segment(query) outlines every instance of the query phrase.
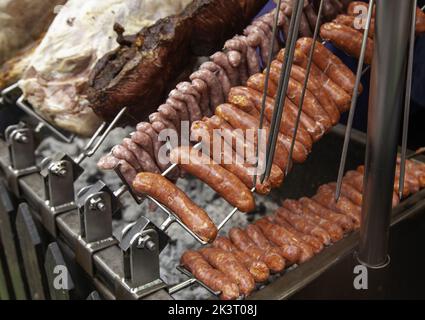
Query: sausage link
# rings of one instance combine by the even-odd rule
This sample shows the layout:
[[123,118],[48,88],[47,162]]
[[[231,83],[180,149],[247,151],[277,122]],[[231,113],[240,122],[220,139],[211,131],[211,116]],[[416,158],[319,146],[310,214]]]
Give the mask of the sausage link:
[[[356,205],[358,206],[362,206],[363,199],[363,195],[347,182],[347,180],[344,176],[341,186],[341,194],[350,200]],[[329,185],[333,188],[331,189],[336,189],[336,183],[331,183]]]
[[195,204],[187,195],[174,184],[160,174],[148,173],[139,173],[136,177],[133,183],[133,187],[138,193],[147,194],[171,210],[180,218],[183,223],[202,239],[207,242],[211,242],[216,238],[218,230],[206,212]]
[[[361,50],[363,37],[363,33],[355,29],[342,24],[331,22],[325,24],[321,26],[320,34],[323,39],[331,42],[337,47],[347,53],[347,54],[359,59]],[[373,54],[374,42],[371,38],[367,38],[366,49],[364,60],[366,64],[372,64]]]
[[287,259],[292,262],[294,260],[298,263],[303,263],[311,259],[314,254],[312,248],[308,245],[300,241],[296,238],[284,228],[279,225],[271,223],[267,218],[263,218],[255,222],[255,223],[262,231],[265,236],[272,242],[279,247],[283,247],[289,244],[292,248],[296,247],[299,250],[293,250],[291,259]]
[[308,198],[304,197],[298,200],[303,206],[305,208],[310,210],[316,214],[321,217],[337,224],[346,232],[351,232],[354,228],[354,224],[351,218],[347,217],[348,216],[333,211],[321,205],[320,203]]
[[221,292],[220,297],[223,300],[236,300],[240,295],[239,289],[238,285],[234,282],[227,276],[219,270],[215,269],[203,258],[201,254],[195,251],[186,251],[182,256],[180,261],[182,265],[192,273],[195,277],[206,285],[214,291]]
[[200,79],[207,83],[209,89],[210,95],[210,107],[213,112],[215,107],[219,105],[225,101],[223,90],[218,78],[215,74],[208,70],[202,69],[204,70],[199,70],[193,73],[190,77],[192,81],[195,79]]
[[[225,43],[224,48],[229,51],[229,55],[231,51],[239,52],[240,56],[240,61],[235,61],[238,63],[233,64],[233,67],[237,67],[239,71],[241,83],[245,83],[248,78],[248,74],[247,53],[247,43],[238,36],[235,36],[235,37],[229,40]],[[230,60],[230,56],[229,56],[229,60]]]
[[234,245],[252,257],[257,260],[264,261],[269,268],[273,272],[281,272],[285,267],[285,260],[279,255],[273,252],[264,251],[257,247],[253,241],[249,238],[245,231],[239,228],[232,228],[229,232],[229,236]]
[[179,118],[181,122],[186,121],[190,121],[190,118],[188,108],[186,104],[186,103],[180,101],[169,96],[166,101],[166,103],[172,107],[179,115]]
[[[307,84],[307,90],[312,93],[326,112],[330,119],[332,125],[336,125],[339,121],[340,117],[340,113],[338,107],[325,90],[322,90],[322,88],[314,76],[310,72],[309,78]],[[297,82],[302,86],[304,85],[306,74],[306,70],[299,66],[293,64],[291,71],[291,79]],[[278,81],[275,75],[280,73],[282,67],[282,63],[275,59],[272,64],[272,69],[274,74],[273,77],[274,82]]]
[[322,242],[316,237],[309,234],[306,234],[299,231],[290,224],[287,220],[282,217],[278,215],[274,215],[273,217],[268,217],[269,221],[273,223],[275,223],[282,226],[283,227],[296,238],[301,242],[302,242],[311,247],[314,253],[316,254],[322,251],[324,247]]
[[203,115],[202,114],[200,107],[193,96],[188,94],[184,94],[184,93],[178,90],[172,90],[169,95],[169,97],[173,98],[183,103],[185,103],[189,112],[190,122],[196,121],[201,119]]
[[[213,150],[214,140],[220,141],[221,150],[219,150],[220,155],[219,164],[224,168],[235,175],[251,190],[253,186],[253,179],[255,170],[254,166],[244,163],[244,161],[238,161],[233,152],[230,156],[223,150],[225,142],[222,137],[218,135],[214,132],[214,128],[205,122],[197,121],[192,124],[191,130],[191,134],[200,138],[203,144],[209,152],[215,156],[217,151]],[[261,184],[257,178],[256,193],[264,195],[269,194],[271,190],[271,183],[267,181]]]
[[130,139],[129,138],[125,138],[122,143],[125,148],[126,148],[134,154],[142,170],[146,172],[159,173],[160,173],[160,170],[151,156],[139,146]]
[[289,245],[285,245],[284,247],[278,247],[271,243],[266,237],[258,226],[254,224],[249,224],[246,229],[246,233],[251,240],[263,251],[272,251],[281,256],[282,258],[286,259],[290,258],[294,261],[287,261],[292,264],[296,262],[291,254],[291,253],[299,249],[293,248]]
[[[319,42],[316,42],[315,48],[313,56],[313,60],[316,65],[337,84],[341,87],[351,96],[353,92],[354,88],[355,80],[355,76],[351,70],[336,56],[323,45]],[[297,41],[297,48],[303,51],[305,55],[308,55],[310,51],[312,43],[312,38],[302,38]],[[359,93],[361,93],[363,88],[360,84],[359,89]]]
[[[160,159],[160,151],[165,142],[160,141],[158,135],[150,123],[142,122],[137,125],[137,130],[146,134],[150,136],[154,152],[155,159],[158,167],[160,168],[161,172],[163,172],[169,168],[170,164],[168,159]],[[178,168],[174,168],[169,175],[170,179],[175,180],[179,177],[179,172]]]
[[224,69],[217,64],[211,61],[207,62],[206,62],[201,65],[201,69],[205,69],[210,71],[216,75],[219,80],[222,87],[223,93],[225,98],[227,97],[231,87],[230,81],[225,72]]
[[232,66],[231,65],[228,58],[226,54],[222,52],[218,52],[211,56],[212,61],[224,69],[229,79],[231,86],[236,86],[241,84],[240,78],[237,69]]
[[124,160],[130,164],[136,171],[140,171],[141,169],[139,163],[133,153],[123,146],[121,145],[116,145],[116,146],[112,148],[112,155],[116,158],[120,160]]
[[254,279],[247,269],[232,254],[225,251],[221,249],[213,248],[204,248],[199,250],[202,256],[215,268],[222,272],[229,277],[233,281],[238,284],[240,291],[245,297],[249,296],[255,288],[255,283]]
[[150,137],[150,136],[143,132],[139,131],[135,130],[137,131],[131,133],[130,136],[133,142],[134,142],[146,151],[151,157],[153,159],[155,158],[152,141]]
[[162,105],[158,107],[158,112],[161,116],[163,118],[171,122],[176,129],[178,133],[179,134],[180,134],[181,128],[181,123],[179,118],[179,114],[177,112],[171,105],[167,104],[162,104]]
[[209,93],[207,84],[202,80],[200,79],[195,79],[191,81],[194,88],[200,95],[200,100],[199,104],[201,111],[204,116],[211,116],[212,114],[211,110],[209,107],[210,102],[209,101]]
[[321,227],[311,223],[310,221],[303,216],[302,208],[296,201],[292,200],[285,200],[283,203],[283,208],[279,208],[276,212],[279,216],[283,217],[286,220],[296,229],[300,232],[305,234],[309,234],[321,240],[324,245],[329,245],[331,242],[331,238],[327,231],[322,228]]
[[333,243],[337,242],[343,238],[344,232],[342,228],[337,224],[333,222],[321,217],[317,214],[309,209],[304,207],[298,200],[297,203],[297,211],[302,212],[302,216],[306,219],[311,223],[319,226],[328,232],[330,238]]
[[360,208],[356,206],[349,200],[345,196],[340,196],[339,200],[335,202],[335,193],[328,185],[324,185],[319,188],[317,194],[312,198],[321,204],[326,207],[330,209],[350,217],[353,221],[356,229],[360,228],[361,216]]
[[178,164],[186,172],[195,176],[207,184],[233,206],[237,207],[241,212],[252,212],[255,208],[255,201],[253,196],[249,189],[234,175],[197,150],[190,147],[177,147],[171,151],[170,158],[172,162]]
[[257,261],[252,258],[244,252],[236,248],[233,244],[228,238],[223,237],[219,237],[212,243],[213,247],[222,249],[233,254],[237,260],[239,260],[248,270],[253,277],[256,283],[261,283],[267,281],[270,275],[270,271],[266,264],[262,261]]
[[[233,87],[229,93],[228,102],[240,108],[254,116],[259,120],[262,103],[262,99],[261,95],[258,91],[244,87]],[[281,133],[289,136],[292,138],[294,134],[294,130],[296,119],[296,115],[293,115],[289,110],[284,110],[284,114],[282,115],[280,129]],[[310,136],[303,126],[299,126],[296,139],[305,146],[305,147],[309,152],[312,148],[312,144],[313,142]],[[271,98],[267,99],[266,98],[265,120],[271,121],[272,110],[268,111],[266,110],[274,107],[271,103]]]
[[[364,27],[360,25],[360,29],[356,27],[355,22],[356,17],[348,15],[343,14],[339,14],[333,21],[333,22],[338,24],[347,26],[356,30],[357,30],[363,34],[364,32]],[[368,37],[372,39],[374,38],[375,23],[375,19],[371,19],[370,27],[369,28]]]

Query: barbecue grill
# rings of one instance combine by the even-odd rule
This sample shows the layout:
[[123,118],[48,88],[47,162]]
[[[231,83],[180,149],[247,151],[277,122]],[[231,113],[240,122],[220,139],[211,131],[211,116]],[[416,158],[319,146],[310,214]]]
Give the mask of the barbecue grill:
[[[111,123],[103,123],[78,154],[66,154],[66,145],[77,144],[77,139],[71,134],[55,127],[35,112],[19,93],[16,84],[2,92],[4,106],[18,106],[10,112],[24,111],[20,121],[8,127],[0,144],[0,298],[35,299],[169,299],[184,297],[184,292],[194,285],[203,288],[205,297],[214,297],[220,294],[198,280],[176,261],[171,268],[180,274],[180,281],[176,283],[165,280],[161,272],[164,268],[161,254],[181,231],[191,236],[191,247],[199,247],[207,244],[185,225],[176,214],[151,197],[136,195],[122,175],[119,166],[114,170],[120,184],[112,184],[106,179],[89,178],[92,184],[80,181],[88,162],[93,163],[114,129],[128,111],[125,107]],[[420,293],[419,284],[425,280],[421,272],[415,272],[405,279],[414,278],[408,292],[392,275],[409,269],[412,264],[420,265],[424,258],[412,251],[407,257],[403,250],[424,237],[419,232],[406,237],[406,226],[424,226],[425,189],[406,199],[391,211],[391,198],[397,151],[401,152],[401,169],[403,173],[405,159],[409,157],[416,161],[425,162],[420,153],[407,150],[407,139],[414,36],[414,18],[412,24],[412,13],[416,7],[416,1],[401,4],[398,0],[371,0],[371,6],[376,2],[377,10],[374,61],[372,71],[368,136],[352,128],[360,79],[370,69],[363,64],[368,30],[372,14],[368,15],[356,77],[356,82],[347,126],[338,125],[318,143],[307,161],[301,165],[295,165],[282,186],[267,196],[266,207],[276,205],[281,197],[294,198],[312,195],[319,185],[338,180],[337,197],[344,172],[366,162],[365,186],[362,229],[328,247],[305,264],[292,266],[260,286],[248,299],[328,298],[342,297],[351,298],[380,297]],[[303,2],[297,0],[286,44],[287,52],[278,92],[285,98]],[[112,218],[135,208],[142,210],[153,205],[163,214],[159,219],[149,212],[117,229]],[[275,111],[271,126],[271,134],[267,148],[266,178],[270,172],[283,105],[282,103]],[[370,290],[362,292],[353,287],[353,268],[361,263],[370,269]],[[40,155],[36,153],[38,143],[52,137],[61,140],[65,150],[50,150],[51,155],[40,161]],[[235,224],[235,216],[239,214],[237,208],[232,208],[219,217],[218,230],[224,229]],[[58,289],[53,284],[59,266],[67,267],[67,287]],[[397,143],[403,100],[405,100],[402,147],[397,150]],[[267,65],[267,80],[269,76],[272,57]],[[319,20],[314,35],[314,40],[318,39]],[[307,71],[309,75],[312,58],[310,53]],[[122,204],[129,201],[133,202],[130,209]],[[388,230],[393,237],[388,245]],[[167,177],[173,166],[162,174]],[[301,101],[296,129],[300,120]],[[304,82],[302,98],[307,86]],[[319,18],[323,9],[321,0]],[[251,217],[262,214],[260,210]],[[398,53],[392,55],[390,48]]]

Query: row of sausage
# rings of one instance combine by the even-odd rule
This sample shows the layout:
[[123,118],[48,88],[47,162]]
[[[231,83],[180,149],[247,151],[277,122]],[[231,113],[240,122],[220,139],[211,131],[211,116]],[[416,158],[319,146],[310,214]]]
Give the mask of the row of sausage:
[[[326,23],[321,26],[320,34],[323,39],[331,42],[346,53],[356,58],[359,58],[361,50],[363,35],[366,23],[366,15],[368,8],[368,3],[357,1],[351,2],[345,15],[338,15],[332,22]],[[375,23],[375,14],[373,11],[373,15],[368,33],[368,37],[366,45],[365,57],[364,61],[368,64],[372,63],[374,45]],[[425,14],[420,8],[416,8],[416,35],[425,32]]]
[[[336,183],[323,184],[312,198],[303,198],[296,200],[284,200],[282,206],[274,214],[262,218],[244,229],[234,228],[230,230],[227,237],[223,236],[216,239],[210,247],[185,252],[181,258],[181,264],[186,268],[199,280],[215,291],[220,293],[221,299],[236,299],[242,296],[249,296],[255,289],[257,284],[268,282],[270,274],[280,273],[289,266],[304,263],[323,250],[327,246],[340,240],[347,234],[359,228],[361,221],[361,211],[363,183],[363,168],[359,167],[357,171],[348,171],[343,179],[342,190],[342,195],[338,203],[334,200]],[[406,167],[406,186],[405,195],[413,194],[425,187],[425,164],[408,160]],[[393,205],[395,206],[398,202],[395,188]],[[399,172],[399,164],[396,171]]]
[[[190,76],[190,80],[178,84],[175,89],[171,91],[165,103],[159,107],[157,111],[149,116],[149,122],[143,122],[138,125],[136,130],[119,145],[115,146],[108,155],[99,161],[99,168],[106,170],[114,169],[119,163],[124,176],[130,176],[135,171],[162,172],[168,168],[169,164],[159,159],[159,150],[165,142],[159,141],[158,134],[165,129],[171,129],[179,132],[182,120],[192,123],[204,116],[211,116],[217,106],[225,101],[232,87],[246,83],[249,77],[259,72],[260,66],[267,61],[270,49],[275,10],[258,18],[244,30],[244,35],[239,35],[226,42],[223,50],[212,55],[209,61],[202,64],[199,69]],[[289,26],[289,17],[292,13],[291,1],[283,1],[279,21],[279,28],[286,33]],[[306,1],[304,11],[311,28],[301,28],[300,35],[311,35],[310,30],[317,20],[311,3]],[[302,71],[294,68],[294,76],[297,80],[302,81]],[[311,80],[308,84],[317,91],[320,86],[317,81]],[[171,173],[170,177],[175,181],[180,174],[177,169]],[[276,51],[281,44],[278,38],[276,44]],[[257,57],[256,49],[260,51],[261,58]],[[280,66],[274,64],[274,70]],[[339,11],[344,6],[338,5]],[[331,4],[328,11],[332,11]],[[298,81],[293,84],[299,85]]]

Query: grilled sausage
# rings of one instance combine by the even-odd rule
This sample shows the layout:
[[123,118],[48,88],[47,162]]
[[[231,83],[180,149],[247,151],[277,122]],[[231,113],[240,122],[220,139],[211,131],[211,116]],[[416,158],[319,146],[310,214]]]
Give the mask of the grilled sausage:
[[[353,92],[354,88],[355,80],[355,76],[351,70],[336,56],[324,46],[320,42],[316,42],[315,48],[313,56],[313,60],[316,65],[331,79],[342,88],[351,96]],[[302,38],[297,41],[297,47],[304,52],[304,54],[308,55],[310,51],[312,43],[312,38]],[[359,92],[362,93],[362,87],[360,84],[359,88]]]
[[[216,111],[216,115],[217,115],[230,123],[232,126],[240,128],[245,130],[249,129],[258,130],[259,126],[259,122],[256,118],[229,104],[224,104],[217,107]],[[302,144],[296,143],[294,148],[293,157],[294,162],[299,163],[305,162],[307,158],[309,152]],[[281,152],[286,155],[286,159],[283,160],[287,162],[288,153],[291,143],[291,139],[279,133],[277,142],[278,141],[284,151],[280,151],[276,148],[276,153]],[[266,136],[269,136],[269,128],[265,126],[263,128],[266,132]]]
[[[330,118],[332,125],[336,125],[339,121],[340,117],[340,113],[336,104],[318,82],[316,77],[310,73],[309,78],[307,84],[307,88],[314,96],[319,102],[322,107],[326,112]],[[299,66],[294,64],[291,69],[291,78],[299,83],[303,86],[305,81],[306,74],[306,70]],[[277,60],[274,60],[271,67],[276,73],[280,72],[282,67],[282,63]]]
[[303,243],[311,248],[315,254],[316,254],[322,251],[324,247],[322,242],[317,238],[308,234],[303,233],[294,228],[288,221],[279,215],[275,215],[273,216],[269,216],[268,218],[271,223],[274,223],[279,225],[285,228],[294,238],[298,239],[300,243]]
[[[228,155],[226,151],[224,150],[227,143],[223,140],[221,136],[215,133],[213,128],[205,122],[197,121],[192,124],[191,131],[192,136],[200,138],[198,142],[202,141],[203,145],[208,150],[210,155],[214,155],[215,158],[219,152],[219,159],[215,159],[221,166],[238,177],[248,188],[253,189],[253,180],[255,171],[255,167],[246,163],[243,161],[238,161],[237,157],[233,153],[233,149],[231,155]],[[272,186],[270,180],[262,184],[257,178],[256,192],[264,195],[270,193]],[[220,150],[214,150],[214,139],[220,142]],[[282,175],[282,182],[283,180],[283,173]],[[232,148],[231,144],[229,147]]]
[[[341,25],[344,25],[359,31],[363,34],[365,27],[361,25],[359,26],[356,25],[356,17],[348,15],[342,14],[336,17],[333,21],[334,22]],[[375,20],[371,18],[371,22],[370,24],[368,33],[368,37],[372,39],[374,38],[375,24]]]
[[[351,93],[347,93],[340,85],[336,83],[325,74],[313,61],[311,65],[311,75],[317,78],[318,82],[323,86],[323,88],[335,102],[340,112],[344,112],[348,110],[350,106],[351,97]],[[298,65],[306,69],[307,67],[309,51],[306,55],[300,48],[295,48],[294,64]],[[277,57],[278,61],[283,62],[284,60],[285,49],[282,49],[279,53]]]
[[229,232],[229,236],[234,245],[241,250],[245,252],[253,258],[257,260],[264,261],[269,268],[273,272],[281,272],[285,267],[285,260],[279,255],[273,252],[265,252],[256,246],[254,242],[249,238],[245,231],[239,228],[232,228]]
[[[358,191],[363,194],[363,176],[364,175],[359,172],[355,171],[349,171],[345,174],[344,179],[344,181],[352,186]],[[392,207],[393,207],[397,206],[399,202],[399,198],[397,194],[393,191],[392,203]]]
[[125,148],[126,148],[133,153],[137,160],[139,164],[141,169],[146,172],[159,173],[160,173],[160,170],[151,156],[139,146],[130,139],[129,138],[125,138],[122,143]]
[[201,254],[195,251],[186,251],[181,258],[181,264],[192,273],[195,277],[206,285],[213,290],[221,293],[220,298],[224,300],[236,300],[240,295],[239,289],[238,285],[222,272],[213,268],[202,256]]
[[211,56],[212,61],[224,69],[226,73],[232,87],[235,86],[240,85],[241,83],[239,75],[237,69],[230,65],[230,63],[226,54],[222,52],[218,52]]
[[215,268],[219,270],[229,277],[233,281],[238,284],[241,293],[245,296],[249,296],[255,288],[255,283],[254,279],[242,263],[237,260],[232,254],[225,251],[221,249],[213,248],[204,248],[199,250],[201,254],[207,261],[210,264]]
[[[348,54],[359,59],[361,50],[363,37],[363,33],[355,29],[339,23],[331,22],[325,24],[321,26],[320,34],[323,39],[332,42],[334,45]],[[374,43],[373,39],[367,38],[365,57],[364,58],[365,63],[372,64]]]
[[[276,246],[269,241],[258,226],[254,224],[249,224],[246,229],[246,232],[249,237],[261,250],[268,251],[273,251],[284,258],[287,259],[290,264],[296,263],[296,259],[294,259],[293,253],[299,250],[298,248],[287,244],[281,247]],[[289,261],[290,258],[293,261]]]
[[307,219],[303,215],[302,211],[302,207],[298,207],[297,201],[291,200],[285,200],[283,203],[283,208],[279,208],[276,212],[277,214],[285,219],[296,229],[301,232],[305,234],[309,234],[321,240],[324,245],[329,245],[331,241],[331,238],[327,231],[319,226],[313,224]]
[[298,201],[295,203],[297,204],[296,209],[298,214],[300,214],[311,223],[321,227],[326,230],[330,237],[331,241],[335,243],[343,238],[344,232],[342,228],[337,224],[320,216],[314,212],[309,209],[305,207]]
[[351,232],[354,228],[354,224],[351,218],[347,217],[347,216],[334,211],[329,209],[318,202],[308,198],[304,197],[298,200],[303,206],[303,207],[312,211],[321,217],[337,224],[346,232]]
[[286,229],[281,226],[276,224],[272,224],[267,218],[263,218],[255,222],[255,223],[262,231],[267,238],[271,241],[278,246],[285,246],[289,244],[298,248],[298,252],[294,250],[292,259],[287,259],[292,262],[297,256],[297,263],[301,263],[305,262],[313,257],[313,252],[311,247],[301,242],[290,233]]
[[255,208],[255,201],[253,196],[249,189],[234,175],[216,163],[211,159],[198,151],[190,147],[182,147],[184,146],[175,148],[171,151],[170,158],[172,162],[177,164],[186,172],[195,176],[207,184],[233,206],[237,207],[241,212],[252,212]]
[[238,260],[245,266],[253,277],[256,283],[261,283],[267,281],[270,275],[270,271],[266,264],[262,261],[255,260],[244,252],[236,248],[233,244],[228,238],[222,237],[218,237],[212,244],[215,248],[219,248],[225,251],[232,253],[236,258]]
[[[353,187],[343,179],[343,181],[341,185],[341,194],[350,200],[356,205],[361,207],[362,205],[363,199],[363,195],[359,192]],[[336,190],[336,183],[330,183],[329,185],[331,188]]]
[[217,228],[204,210],[200,208],[188,198],[186,194],[171,182],[169,180],[158,174],[148,173],[139,173],[136,177],[133,183],[133,187],[138,193],[147,194],[171,210],[180,218],[183,223],[202,239],[207,242],[211,242],[217,237]]
[[[258,137],[257,131],[259,127],[259,122],[255,118],[235,107],[229,104],[224,104],[217,107],[216,111],[216,115],[228,122],[229,122],[232,127],[237,128],[244,130],[253,130],[254,138],[255,147],[257,147]],[[278,143],[276,147],[275,156],[274,162],[283,170],[285,169],[287,164],[288,154],[287,149],[279,143]],[[263,128],[266,132],[266,138],[270,134],[268,128],[264,127]],[[303,155],[298,153],[294,156],[299,156],[303,157]]]
[[350,217],[353,221],[356,229],[360,227],[361,217],[361,209],[344,196],[340,196],[339,200],[335,202],[335,191],[331,187],[327,185],[322,185],[319,189],[317,193],[313,198],[313,199],[321,204],[326,207],[330,209]]
[[[261,113],[262,101],[261,93],[253,89],[244,87],[233,87],[229,93],[228,102],[245,110],[252,115],[256,114],[259,121],[258,115]],[[282,116],[280,128],[282,134],[284,134],[292,138],[294,133],[294,128],[296,120],[296,116],[289,108],[285,108]],[[313,142],[309,134],[300,121],[300,126],[298,127],[297,140],[304,145],[307,150],[311,150]],[[273,100],[269,97],[266,97],[265,114],[265,119],[271,122],[274,105],[272,104]],[[255,109],[255,112],[252,110]]]

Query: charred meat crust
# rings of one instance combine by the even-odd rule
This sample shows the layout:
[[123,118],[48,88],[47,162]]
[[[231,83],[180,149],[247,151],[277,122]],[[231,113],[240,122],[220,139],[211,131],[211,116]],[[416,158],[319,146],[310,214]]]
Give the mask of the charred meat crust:
[[[245,26],[266,2],[265,0],[195,0],[180,14],[161,19],[151,26],[143,29],[134,37],[126,37],[126,41],[117,49],[109,53],[98,62],[90,77],[90,86],[86,92],[94,112],[109,122],[125,106],[131,108],[129,112],[136,122],[145,119],[165,98],[168,83],[177,77],[184,69],[194,55],[209,55],[224,45],[224,42],[234,34],[242,31]],[[132,45],[128,44],[128,39],[133,39]]]

